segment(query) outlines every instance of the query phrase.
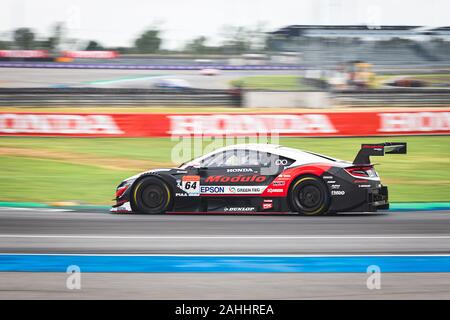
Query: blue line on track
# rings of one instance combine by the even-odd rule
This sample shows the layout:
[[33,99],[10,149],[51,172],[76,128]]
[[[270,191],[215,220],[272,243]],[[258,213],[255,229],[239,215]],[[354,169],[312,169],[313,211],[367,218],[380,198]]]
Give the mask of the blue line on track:
[[384,272],[450,272],[450,256],[316,256],[204,256],[124,255],[66,255],[0,254],[0,271],[5,272],[9,271],[28,272],[65,272],[70,264],[79,266],[82,272],[202,272],[225,272],[229,273],[238,272],[271,272],[278,273],[297,272],[318,273],[322,272],[365,273],[369,265],[377,265]]

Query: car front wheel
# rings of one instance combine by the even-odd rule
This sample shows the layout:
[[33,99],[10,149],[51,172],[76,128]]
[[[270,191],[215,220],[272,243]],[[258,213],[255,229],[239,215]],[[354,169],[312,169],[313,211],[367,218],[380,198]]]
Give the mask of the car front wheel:
[[131,202],[133,211],[141,213],[160,214],[164,213],[170,209],[172,202],[172,194],[168,185],[161,179],[155,176],[149,176],[143,178],[137,182],[133,189],[131,194],[132,198]]

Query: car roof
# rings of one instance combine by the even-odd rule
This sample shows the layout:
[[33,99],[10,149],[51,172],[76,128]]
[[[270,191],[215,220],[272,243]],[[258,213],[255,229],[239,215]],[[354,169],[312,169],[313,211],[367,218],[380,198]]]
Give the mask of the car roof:
[[242,149],[259,151],[264,152],[276,152],[277,149],[281,147],[281,145],[275,144],[252,143],[247,143],[249,144],[236,144],[223,147],[216,149],[215,152],[220,151],[232,150],[237,149]]
[[283,146],[278,144],[248,143],[250,144],[236,144],[223,147],[216,149],[208,155],[219,152],[223,151],[232,150],[252,150],[262,152],[266,152],[278,155],[284,157],[296,160],[296,162],[308,163],[311,162],[332,162],[341,161],[341,160],[311,152]]

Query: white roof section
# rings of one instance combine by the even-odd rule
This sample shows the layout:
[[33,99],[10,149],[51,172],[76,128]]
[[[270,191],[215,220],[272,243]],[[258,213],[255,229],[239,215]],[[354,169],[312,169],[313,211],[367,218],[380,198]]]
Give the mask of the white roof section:
[[331,163],[342,162],[342,160],[336,159],[318,154],[300,150],[275,144],[266,144],[251,143],[247,144],[236,144],[223,147],[217,149],[195,160],[199,161],[216,153],[225,151],[230,150],[252,150],[260,152],[265,152],[274,154],[295,160],[295,162],[291,165],[294,166],[310,163]]
[[217,149],[212,152],[217,152],[229,150],[240,149],[249,150],[253,150],[263,152],[269,152],[276,153],[276,150],[283,146],[276,144],[265,144],[259,143],[261,144],[255,143],[244,144],[246,143],[242,144],[236,144],[223,147]]

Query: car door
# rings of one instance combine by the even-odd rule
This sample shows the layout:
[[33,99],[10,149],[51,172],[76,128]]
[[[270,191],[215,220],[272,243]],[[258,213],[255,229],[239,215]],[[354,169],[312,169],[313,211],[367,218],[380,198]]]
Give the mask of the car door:
[[271,162],[275,163],[269,154],[253,150],[239,149],[234,149],[218,153],[202,165],[201,184],[200,194],[206,196],[254,196],[262,193],[267,186],[279,173],[279,166],[273,168]]

